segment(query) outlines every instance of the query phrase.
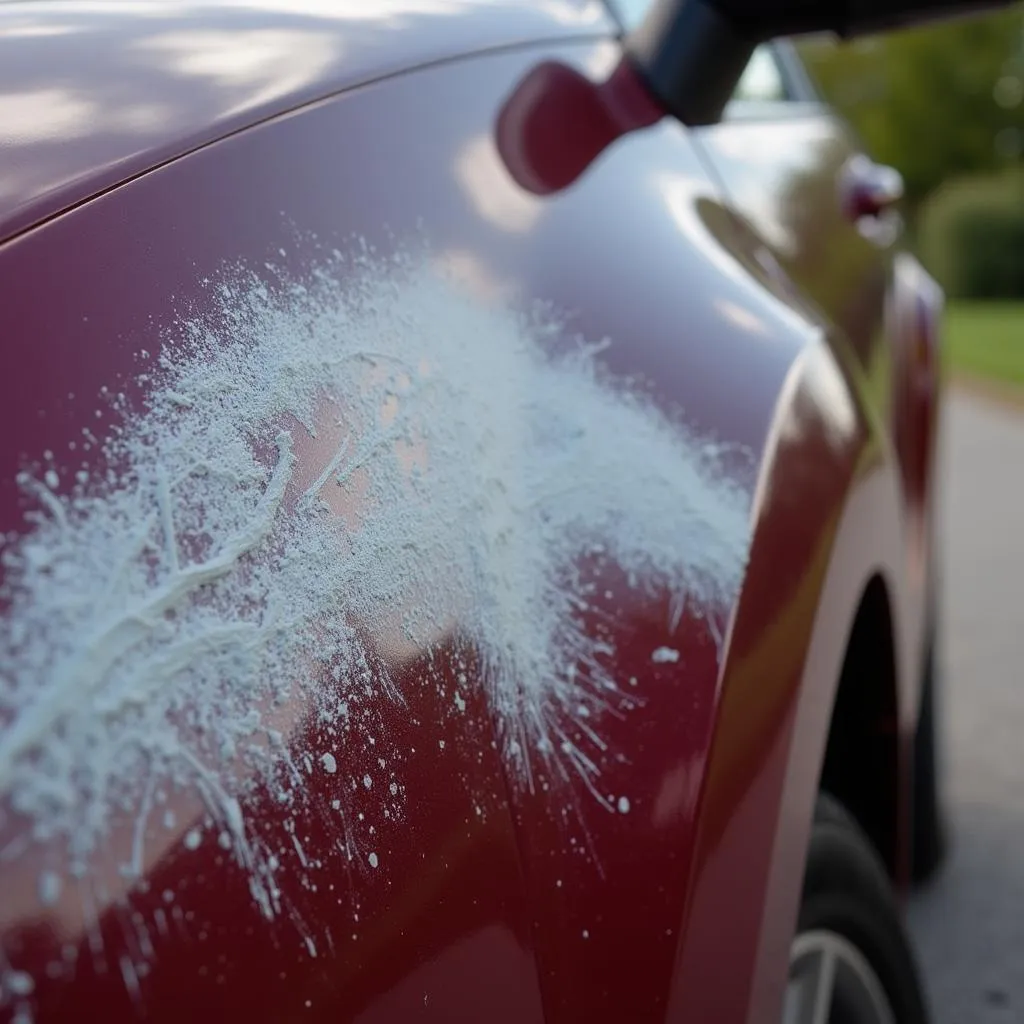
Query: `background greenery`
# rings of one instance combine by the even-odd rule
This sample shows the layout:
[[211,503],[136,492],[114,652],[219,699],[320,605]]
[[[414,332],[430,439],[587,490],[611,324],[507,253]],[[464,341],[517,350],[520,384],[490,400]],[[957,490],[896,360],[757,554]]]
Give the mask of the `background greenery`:
[[944,22],[918,29],[878,36],[837,47],[832,41],[812,40],[802,48],[807,64],[827,97],[854,126],[875,158],[898,168],[903,174],[912,211],[951,176],[995,171],[1020,164],[1024,150],[1024,9],[1018,7],[986,17]]
[[980,18],[948,22],[841,45],[816,39],[801,45],[803,57],[824,95],[853,126],[874,158],[900,169],[907,187],[908,238],[925,265],[942,283],[951,301],[947,323],[947,349],[953,370],[1000,379],[1024,387],[1024,5]]

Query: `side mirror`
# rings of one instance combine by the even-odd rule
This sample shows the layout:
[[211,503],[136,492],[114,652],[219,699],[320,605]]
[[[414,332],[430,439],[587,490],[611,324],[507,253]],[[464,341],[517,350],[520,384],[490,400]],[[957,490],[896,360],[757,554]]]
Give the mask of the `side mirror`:
[[690,126],[717,123],[755,47],[771,37],[826,32],[848,37],[931,19],[972,13],[1010,5],[1013,0],[656,0],[642,23],[625,40],[630,63],[665,110]]

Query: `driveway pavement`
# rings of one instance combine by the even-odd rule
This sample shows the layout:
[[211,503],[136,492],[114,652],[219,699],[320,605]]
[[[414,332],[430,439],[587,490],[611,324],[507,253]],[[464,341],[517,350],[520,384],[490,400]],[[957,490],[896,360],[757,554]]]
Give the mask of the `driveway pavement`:
[[1001,1024],[1024,1021],[1024,658],[1024,412],[965,392],[953,392],[947,405],[945,427],[945,738],[946,782],[954,845],[940,877],[910,903],[910,923],[931,995],[935,1024]]

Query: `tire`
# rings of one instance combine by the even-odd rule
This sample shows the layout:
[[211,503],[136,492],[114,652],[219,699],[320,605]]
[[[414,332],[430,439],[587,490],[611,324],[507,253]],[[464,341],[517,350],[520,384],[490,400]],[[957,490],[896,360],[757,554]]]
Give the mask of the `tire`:
[[[817,803],[808,854],[797,933],[793,942],[785,1021],[826,1021],[833,1024],[927,1024],[928,1015],[917,969],[902,922],[901,912],[881,861],[855,822],[837,802],[823,794]],[[829,1001],[832,1012],[817,1017],[809,1010],[815,999]]]

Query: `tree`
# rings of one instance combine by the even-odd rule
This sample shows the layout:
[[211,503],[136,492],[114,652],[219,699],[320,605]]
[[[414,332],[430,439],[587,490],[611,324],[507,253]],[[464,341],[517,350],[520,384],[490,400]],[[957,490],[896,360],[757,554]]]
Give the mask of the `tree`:
[[952,175],[991,171],[1021,162],[1024,151],[1024,12],[1017,8],[994,15],[934,25],[843,45],[815,40],[802,46],[803,56],[826,98],[848,119],[874,158],[897,167],[904,176],[911,210],[932,190]]

